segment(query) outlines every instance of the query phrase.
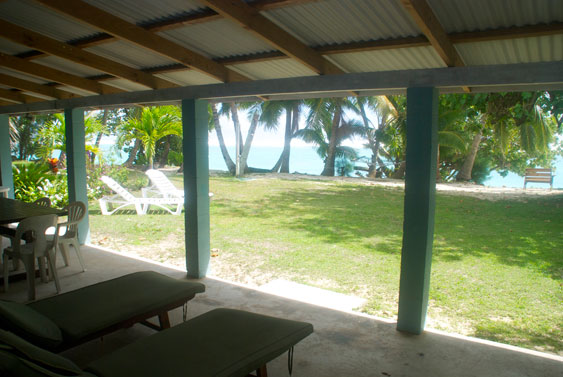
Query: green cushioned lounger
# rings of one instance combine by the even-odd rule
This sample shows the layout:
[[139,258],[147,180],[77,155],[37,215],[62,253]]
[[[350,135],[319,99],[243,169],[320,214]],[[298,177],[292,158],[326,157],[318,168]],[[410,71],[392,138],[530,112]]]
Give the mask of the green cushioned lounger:
[[266,373],[265,364],[282,354],[313,332],[313,326],[308,323],[278,318],[232,309],[215,309],[191,320],[142,339],[124,347],[90,364],[85,370],[99,377],[133,376],[140,377],[158,376],[177,377],[245,376],[254,371],[261,370],[262,375]]
[[168,311],[184,304],[197,294],[205,291],[205,286],[200,283],[176,279],[151,271],[143,271],[134,273],[34,302],[28,304],[29,307],[54,322],[61,330],[63,341],[56,349],[62,350],[145,320],[154,316],[159,316],[161,327],[169,327],[168,318]]
[[255,370],[257,376],[267,377],[266,364],[290,349],[288,357],[291,365],[293,354],[293,346],[313,332],[313,326],[308,323],[266,316],[234,309],[215,309],[179,325],[141,339],[95,361],[82,370],[70,360],[60,355],[40,348],[8,331],[0,330],[0,375],[15,377],[61,377],[65,376],[100,377],[155,377],[159,376],[174,377],[245,377]]

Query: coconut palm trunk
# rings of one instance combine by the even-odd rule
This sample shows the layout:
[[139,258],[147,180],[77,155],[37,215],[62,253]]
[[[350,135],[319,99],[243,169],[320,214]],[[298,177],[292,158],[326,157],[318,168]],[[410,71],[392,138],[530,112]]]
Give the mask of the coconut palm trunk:
[[341,121],[342,115],[342,107],[340,104],[336,106],[336,111],[335,111],[330,132],[330,136],[328,149],[324,167],[321,173],[322,176],[334,176],[335,172],[336,149],[337,147],[339,126]]
[[226,165],[228,170],[231,175],[234,175],[236,170],[236,166],[231,158],[227,149],[225,143],[219,118],[218,112],[217,111],[216,104],[212,104],[211,106],[214,125],[217,136],[219,143],[221,152]]
[[456,181],[467,181],[471,180],[472,176],[472,171],[481,140],[482,140],[482,130],[478,130],[480,131],[474,136],[469,153],[465,159],[456,177]]
[[247,172],[248,165],[247,162],[248,157],[254,136],[258,125],[259,117],[259,113],[255,112],[252,119],[242,151],[240,159],[241,168],[240,169],[241,172]]

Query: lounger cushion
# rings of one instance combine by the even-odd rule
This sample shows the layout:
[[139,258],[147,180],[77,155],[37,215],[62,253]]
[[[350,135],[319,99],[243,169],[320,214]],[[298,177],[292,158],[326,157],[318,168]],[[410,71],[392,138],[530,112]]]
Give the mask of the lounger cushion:
[[99,283],[60,295],[51,297],[27,304],[33,309],[51,319],[61,330],[64,342],[73,342],[108,328],[120,322],[142,314],[154,311],[174,302],[187,301],[187,297],[205,291],[205,286],[199,283],[176,279],[151,271],[142,271]]
[[15,376],[18,375],[27,376],[36,374],[43,375],[79,376],[83,374],[80,368],[71,361],[63,357],[48,351],[42,349],[28,342],[14,334],[0,329],[0,349],[2,352],[2,359],[4,359],[7,365],[2,364],[2,367],[11,369],[3,375]]
[[55,347],[61,343],[63,339],[61,332],[57,325],[47,317],[36,311],[24,304],[8,301],[0,300],[0,324],[3,329],[9,330],[37,345],[49,348]]
[[231,309],[216,309],[179,325],[142,339],[100,359],[90,364],[85,370],[101,377],[114,377],[127,375],[139,377],[158,376],[176,377],[245,376],[283,353],[313,331],[312,325],[307,323],[277,318]]

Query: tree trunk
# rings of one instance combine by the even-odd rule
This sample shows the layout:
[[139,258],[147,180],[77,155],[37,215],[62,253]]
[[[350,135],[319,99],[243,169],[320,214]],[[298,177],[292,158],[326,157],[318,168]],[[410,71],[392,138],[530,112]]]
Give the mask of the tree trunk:
[[293,127],[292,121],[294,120],[292,108],[288,105],[286,108],[286,124],[284,136],[284,145],[281,156],[281,160],[280,173],[289,173],[290,151],[290,146],[292,135],[292,125]]
[[[211,104],[212,109],[213,119],[218,140],[220,145],[220,149],[228,170],[231,175],[235,175],[235,165],[230,156],[225,144],[219,119],[215,104]],[[180,168],[183,170],[183,167]]]
[[406,168],[406,161],[402,161],[400,164],[398,169],[392,174],[392,178],[395,179],[403,179],[405,174]]
[[252,119],[247,135],[242,152],[240,160],[241,166],[241,172],[247,172],[247,161],[249,153],[258,123],[259,119],[259,113],[255,112]]
[[231,103],[230,107],[233,120],[233,126],[234,124],[236,142],[235,161],[236,159],[235,166],[235,176],[239,177],[243,174],[244,170],[242,169],[241,162],[241,155],[243,147],[242,142],[242,134],[239,120],[238,115],[238,111],[236,103]]
[[129,156],[127,160],[122,165],[128,168],[131,168],[141,145],[141,143],[140,139],[135,139],[134,145],[133,147],[129,152]]
[[463,163],[461,168],[456,177],[456,181],[470,181],[472,177],[472,171],[477,153],[478,153],[480,143],[482,139],[482,130],[479,130],[479,133],[474,136],[471,147],[469,153]]
[[328,149],[324,167],[321,173],[322,176],[334,176],[335,172],[335,166],[336,150],[338,138],[338,130],[341,121],[342,109],[340,105],[338,105],[336,110],[334,116],[331,129]]
[[172,136],[167,134],[166,139],[164,142],[164,148],[159,164],[160,167],[164,167],[166,165],[168,161],[168,157],[170,150],[170,148],[171,140]]

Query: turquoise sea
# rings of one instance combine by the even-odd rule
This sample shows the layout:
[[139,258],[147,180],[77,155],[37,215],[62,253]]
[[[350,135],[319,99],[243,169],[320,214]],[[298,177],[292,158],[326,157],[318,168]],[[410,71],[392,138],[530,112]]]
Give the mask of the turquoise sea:
[[[314,175],[319,175],[323,168],[323,163],[313,147],[305,146],[292,146],[290,158],[290,172]],[[282,147],[275,147],[253,146],[249,155],[249,165],[256,168],[271,169],[277,161],[282,150]],[[504,178],[494,171],[484,185],[495,187],[512,187],[519,188],[523,187],[524,178],[512,173],[510,173]],[[212,170],[227,170],[219,146],[209,146],[209,168]],[[554,188],[563,189],[563,158],[559,157],[556,163],[555,177],[553,186]],[[102,146],[105,153],[105,160],[112,159],[116,163],[121,163],[128,157],[123,153],[116,152],[111,150],[111,146]],[[530,188],[535,187],[544,188],[549,187],[545,184],[532,184],[527,184]],[[228,147],[232,159],[234,155],[234,147]],[[367,150],[364,155],[368,155]]]

